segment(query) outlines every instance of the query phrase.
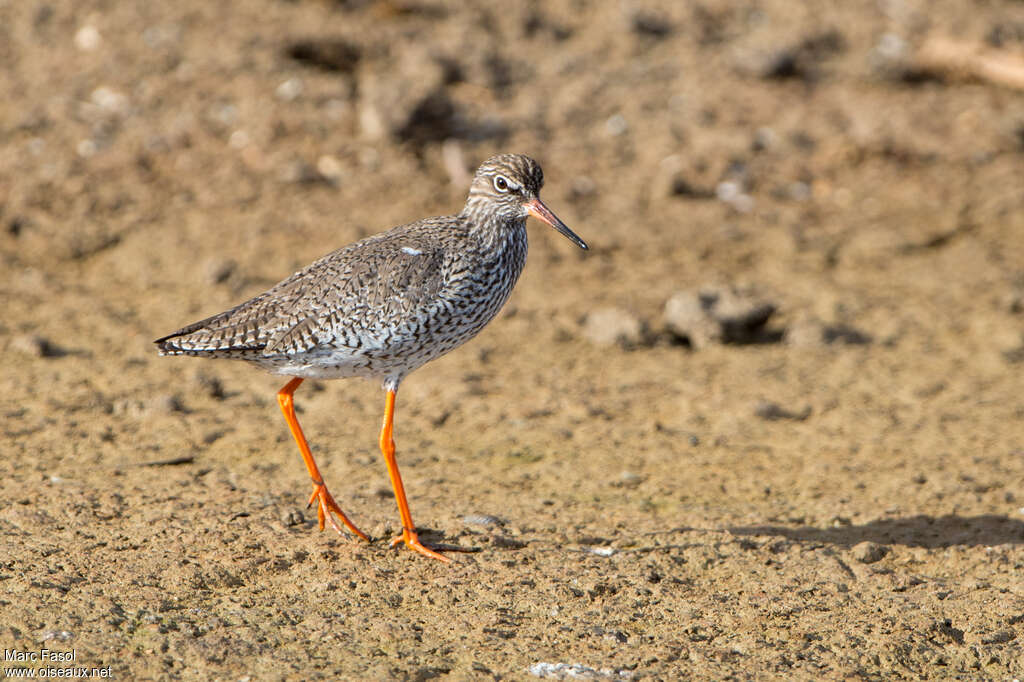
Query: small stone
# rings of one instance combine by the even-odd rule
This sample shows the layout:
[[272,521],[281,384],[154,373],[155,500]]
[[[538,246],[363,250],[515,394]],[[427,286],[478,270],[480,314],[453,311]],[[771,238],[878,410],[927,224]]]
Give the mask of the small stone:
[[884,33],[869,53],[869,62],[874,71],[880,76],[890,78],[902,78],[909,70],[912,53],[909,43],[902,37],[894,33]]
[[282,168],[279,174],[280,180],[285,183],[310,184],[320,182],[324,179],[317,171],[313,165],[301,160],[295,160],[285,164]]
[[470,525],[490,526],[503,525],[503,521],[499,517],[482,514],[470,514],[472,515],[467,515],[462,518],[463,523]]
[[628,132],[629,128],[628,123],[623,115],[619,114],[615,114],[606,120],[605,127],[607,132],[613,136],[620,136]]
[[936,634],[944,641],[959,644],[963,644],[965,640],[965,631],[954,626],[951,619],[943,619],[945,620],[935,622],[930,626],[929,631]]
[[223,400],[227,395],[222,382],[218,376],[210,374],[205,371],[198,371],[195,376],[195,381],[204,393],[210,397],[219,400]]
[[811,195],[811,191],[810,187],[807,183],[800,181],[795,181],[786,186],[786,193],[789,198],[796,201],[805,201],[809,199]]
[[46,338],[42,336],[31,334],[27,334],[14,337],[11,342],[10,349],[30,357],[41,358],[47,358],[58,357],[64,354],[62,350],[56,346]]
[[777,133],[771,127],[760,127],[755,131],[751,146],[754,151],[761,151],[769,149],[777,145],[778,139]]
[[518,540],[502,534],[495,534],[491,539],[491,544],[496,548],[516,550],[524,548],[527,546],[525,542]]
[[865,541],[855,545],[852,549],[852,555],[855,560],[861,563],[867,564],[876,563],[886,556],[890,552],[887,547],[869,541]]
[[361,59],[361,50],[353,44],[336,38],[323,39],[305,40],[295,42],[287,46],[286,51],[287,56],[301,64],[319,69],[327,72],[342,73],[351,73]]
[[981,642],[984,644],[1001,644],[1009,642],[1016,638],[1016,633],[1011,630],[1005,629],[993,633],[982,638]]
[[185,412],[186,410],[179,397],[171,394],[164,394],[156,396],[145,403],[145,411],[154,413],[167,414],[175,412]]
[[791,420],[802,421],[807,419],[810,415],[812,411],[811,406],[806,406],[798,411],[789,410],[776,403],[762,400],[755,407],[754,414],[763,419],[772,421],[777,420]]
[[232,132],[229,137],[228,143],[231,148],[240,150],[243,149],[249,145],[252,140],[246,131],[240,129]]
[[228,280],[237,268],[237,264],[234,260],[217,258],[208,261],[205,268],[205,277],[208,282],[212,284],[221,284]]
[[82,139],[76,146],[76,151],[78,155],[84,158],[88,158],[94,155],[98,149],[96,142],[90,139]]
[[225,431],[220,429],[213,429],[205,432],[200,440],[206,445],[210,445],[220,439],[225,435]]
[[720,331],[717,324],[709,314],[696,292],[688,291],[675,293],[667,302],[664,309],[664,317],[666,325],[671,332],[685,340],[695,349],[701,349],[720,341]]
[[283,525],[287,527],[297,526],[303,524],[305,520],[302,512],[295,508],[290,508],[281,512],[280,520]]
[[705,199],[714,198],[714,192],[707,188],[701,187],[694,181],[690,179],[690,171],[684,167],[683,157],[674,153],[662,159],[658,166],[658,170],[651,183],[652,193],[655,198],[663,198],[684,197],[698,199]]
[[736,210],[742,213],[749,213],[754,207],[754,198],[745,192],[740,182],[732,180],[721,181],[716,187],[715,196],[721,201],[727,204]]
[[91,102],[107,113],[120,114],[124,113],[128,107],[128,98],[123,94],[107,86],[102,86],[97,88],[91,93],[90,98]]
[[593,179],[586,175],[582,175],[574,178],[571,183],[571,193],[573,198],[582,198],[591,196],[597,192],[597,186]]
[[873,341],[872,336],[851,326],[843,324],[826,325],[823,331],[823,339],[826,343],[831,344],[837,343],[849,345],[868,345]]
[[645,477],[632,471],[624,471],[620,474],[618,484],[623,487],[634,488],[638,486],[644,482]]
[[609,308],[597,309],[588,314],[583,324],[583,336],[594,344],[604,346],[617,345],[628,349],[640,346],[643,340],[644,332],[642,323],[629,312],[619,308]]
[[275,91],[275,96],[279,99],[287,102],[294,101],[303,91],[303,82],[298,78],[293,77],[286,80],[279,84]]
[[343,172],[343,168],[341,163],[336,157],[329,155],[322,155],[317,159],[316,170],[325,181],[332,185],[339,185]]
[[824,344],[824,326],[820,320],[811,316],[801,315],[788,325],[784,334],[785,343],[798,348],[810,348],[819,347]]
[[664,310],[664,321],[669,331],[688,342],[696,350],[713,344],[746,343],[760,343],[776,341],[782,336],[766,329],[766,324],[776,309],[775,305],[760,299],[751,294],[724,287],[706,287],[697,291],[689,290],[677,292],[666,303]]
[[78,29],[74,37],[74,42],[77,48],[83,51],[92,51],[99,47],[102,41],[101,35],[95,26],[88,24]]
[[656,38],[661,38],[669,35],[672,31],[672,25],[666,18],[660,15],[649,12],[641,11],[636,11],[631,18],[631,27],[634,32],[638,34]]

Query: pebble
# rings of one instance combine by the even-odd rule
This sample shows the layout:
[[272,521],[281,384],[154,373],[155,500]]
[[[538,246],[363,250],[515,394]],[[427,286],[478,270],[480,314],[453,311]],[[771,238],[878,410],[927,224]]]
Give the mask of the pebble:
[[1016,634],[1013,630],[1005,629],[993,633],[982,638],[981,640],[982,644],[1001,644],[1009,642],[1016,639]]
[[672,155],[663,159],[651,184],[652,193],[655,198],[663,198],[684,197],[696,199],[708,199],[715,198],[715,193],[706,187],[702,187],[690,178],[680,159],[677,155]]
[[620,136],[628,132],[629,127],[625,117],[620,114],[615,114],[608,118],[605,124],[606,131],[613,136]]
[[223,383],[219,377],[204,370],[199,370],[194,376],[195,383],[203,393],[217,400],[224,400],[227,396]]
[[886,556],[889,552],[889,548],[869,541],[865,541],[855,545],[852,549],[852,555],[855,560],[861,563],[867,564],[876,563]]
[[283,510],[279,518],[282,524],[287,527],[297,526],[303,524],[305,520],[302,512],[294,508]]
[[824,326],[820,320],[808,315],[798,315],[787,327],[784,334],[784,339],[787,344],[798,348],[812,348],[822,346],[824,342]]
[[874,337],[870,334],[847,324],[840,323],[828,324],[812,316],[803,315],[798,317],[786,328],[784,337],[787,344],[797,347],[807,348],[825,345],[867,345],[873,343]]
[[594,180],[588,176],[581,175],[574,178],[571,183],[571,193],[573,198],[582,198],[591,196],[595,194],[597,190],[597,186]]
[[221,284],[228,280],[237,268],[237,263],[231,259],[215,258],[208,261],[204,269],[204,273],[206,281],[211,284]]
[[29,357],[42,358],[46,358],[59,357],[65,353],[45,337],[39,335],[29,334],[25,334],[14,337],[11,342],[10,349]]
[[663,16],[651,12],[641,11],[637,11],[633,13],[630,23],[632,31],[637,34],[657,38],[661,38],[670,34],[673,28],[671,23]]
[[335,186],[339,185],[343,174],[343,167],[340,161],[336,157],[329,155],[322,155],[317,160],[316,165],[316,169],[320,176],[330,184]]
[[698,290],[679,291],[669,298],[664,307],[664,322],[669,331],[681,338],[686,339],[695,350],[717,344],[766,342],[777,340],[766,329],[766,325],[776,309],[775,305],[751,294],[724,287],[705,287]]
[[620,474],[618,483],[621,486],[632,488],[637,487],[645,481],[645,477],[632,471],[624,471]]
[[100,86],[91,92],[90,99],[92,103],[105,112],[116,114],[122,114],[126,112],[128,108],[128,98],[123,94],[107,86]]
[[301,79],[293,77],[286,80],[279,84],[275,90],[275,96],[280,100],[287,102],[293,101],[302,94],[303,86]]
[[494,534],[491,539],[491,544],[496,548],[517,550],[525,548],[528,545],[524,542],[502,534]]
[[83,158],[87,158],[92,156],[98,151],[98,146],[94,140],[90,139],[83,139],[78,142],[76,146],[76,153]]
[[779,420],[791,420],[802,421],[807,419],[811,415],[812,411],[811,406],[806,406],[799,411],[795,411],[784,408],[777,403],[761,400],[755,407],[754,414],[763,419],[772,421]]
[[96,27],[90,24],[88,24],[78,29],[74,37],[75,46],[82,51],[92,51],[99,47],[102,41],[101,35]]
[[229,137],[228,143],[231,148],[239,150],[245,148],[251,143],[251,139],[248,133],[243,130],[239,129],[232,132]]
[[629,670],[596,669],[580,664],[538,662],[529,666],[527,670],[530,674],[538,678],[564,680],[593,680],[600,679],[623,680],[632,679],[633,673]]
[[741,183],[731,180],[721,181],[716,187],[715,195],[719,200],[741,213],[747,213],[753,210],[755,203],[753,197],[744,191]]
[[169,414],[175,412],[185,412],[186,410],[181,400],[178,396],[169,394],[161,394],[145,402],[144,411],[146,412],[164,414]]
[[644,339],[644,330],[643,325],[639,319],[629,312],[620,308],[610,307],[595,310],[589,313],[584,321],[582,333],[585,338],[596,345],[607,346],[616,345],[628,349],[639,347]]
[[475,525],[486,526],[503,525],[504,522],[498,517],[490,515],[480,514],[471,514],[463,517],[462,522],[468,525]]
[[881,77],[897,78],[901,77],[906,73],[911,56],[911,50],[908,42],[900,36],[894,33],[884,33],[869,53],[868,61],[872,69]]

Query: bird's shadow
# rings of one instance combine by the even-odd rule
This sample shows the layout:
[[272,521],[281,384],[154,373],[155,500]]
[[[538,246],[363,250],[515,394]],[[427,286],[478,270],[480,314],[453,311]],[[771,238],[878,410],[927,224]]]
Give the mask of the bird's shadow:
[[772,525],[730,527],[730,532],[737,535],[771,535],[782,536],[796,541],[817,542],[848,547],[867,541],[882,544],[892,544],[932,549],[956,546],[992,546],[1008,544],[1024,544],[1024,522],[999,515],[984,515],[967,517],[956,515],[935,516],[919,515],[906,518],[876,520],[862,525],[846,525],[828,528],[771,526]]

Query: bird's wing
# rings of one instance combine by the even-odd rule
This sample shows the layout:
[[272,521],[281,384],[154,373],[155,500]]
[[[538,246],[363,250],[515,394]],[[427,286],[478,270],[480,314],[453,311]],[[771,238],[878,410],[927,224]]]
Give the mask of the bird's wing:
[[155,341],[162,352],[169,353],[212,354],[224,353],[242,354],[262,351],[266,347],[267,331],[282,317],[282,312],[292,307],[305,291],[303,271],[293,275],[269,290],[228,310],[188,325]]
[[309,284],[279,317],[266,343],[264,354],[295,354],[326,345],[357,348],[401,331],[429,314],[445,284],[445,249],[436,240],[422,239],[407,233],[387,233],[369,243],[362,242],[335,253],[310,266]]

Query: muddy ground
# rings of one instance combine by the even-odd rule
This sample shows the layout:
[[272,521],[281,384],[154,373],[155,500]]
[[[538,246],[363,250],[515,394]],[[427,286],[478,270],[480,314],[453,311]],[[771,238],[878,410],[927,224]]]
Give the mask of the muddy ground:
[[[1013,55],[1024,51],[1024,6],[1019,2],[788,2],[469,2],[292,1],[136,3],[27,0],[0,3],[0,317],[2,444],[0,498],[0,644],[9,652],[74,651],[76,667],[108,667],[114,679],[525,679],[579,676],[597,679],[1011,679],[1024,673],[1024,92],[959,71],[919,67],[914,50],[936,37]],[[398,396],[396,443],[414,517],[428,541],[467,548],[447,566],[386,545],[399,526],[385,467],[375,446],[384,396],[370,381],[307,382],[296,395],[305,428],[334,495],[373,544],[317,532],[306,473],[273,397],[284,381],[240,363],[157,357],[151,340],[259,292],[325,252],[398,223],[460,209],[475,164],[503,150],[529,153],[544,165],[546,202],[593,247],[585,254],[544,226],[531,223],[531,258],[507,309],[473,342],[410,376]],[[666,301],[712,287],[737,291],[741,333],[692,332],[663,318]]]

